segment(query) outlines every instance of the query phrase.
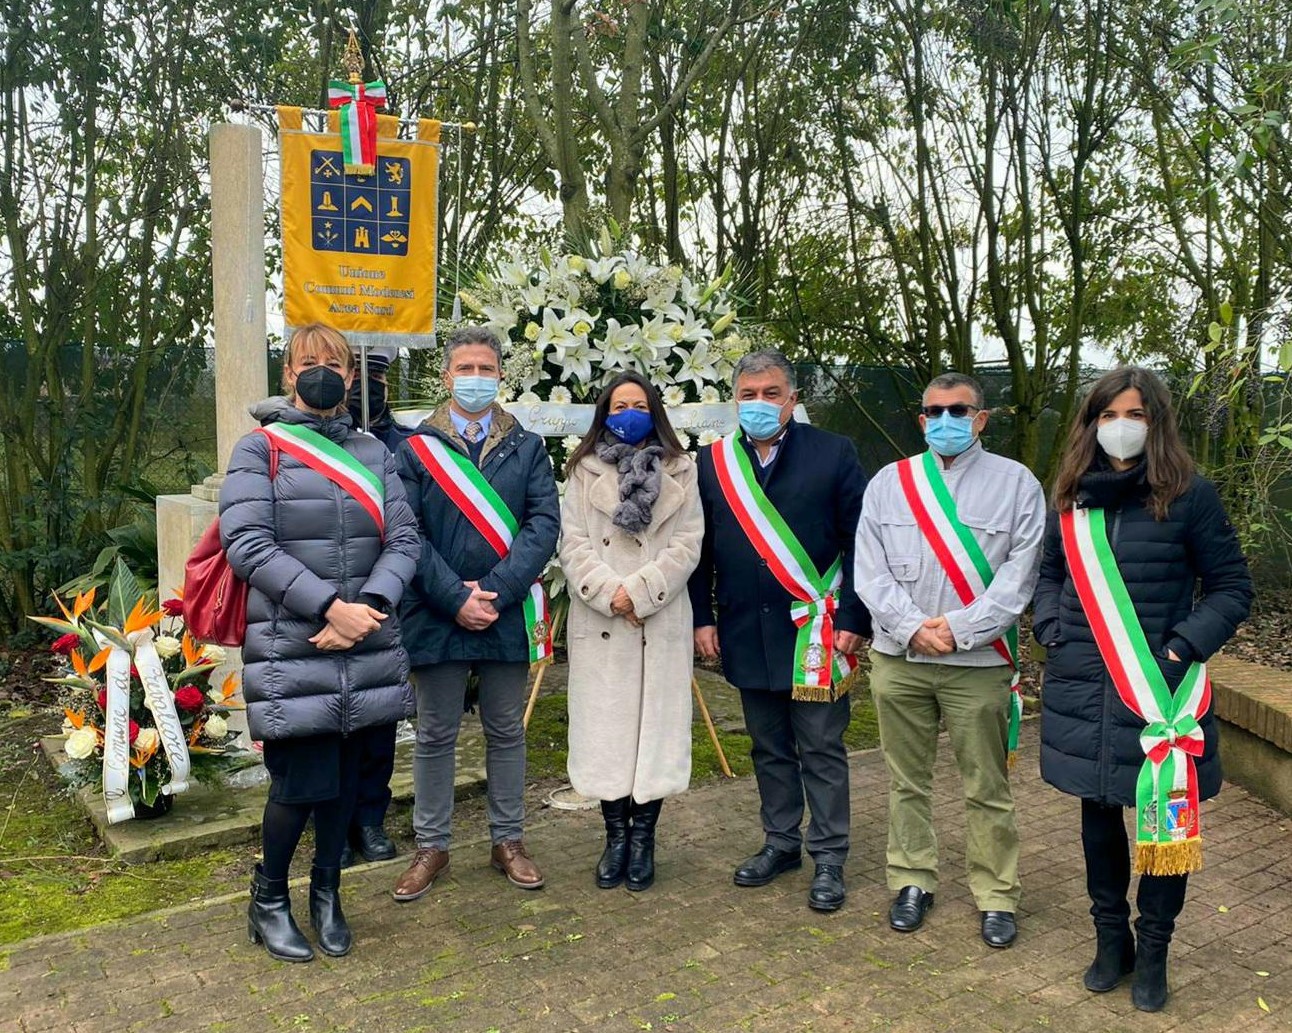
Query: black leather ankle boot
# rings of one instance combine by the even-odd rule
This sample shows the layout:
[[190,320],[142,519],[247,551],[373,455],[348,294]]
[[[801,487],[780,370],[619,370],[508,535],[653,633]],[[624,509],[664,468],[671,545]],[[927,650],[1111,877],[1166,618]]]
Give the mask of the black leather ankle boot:
[[310,922],[317,935],[319,948],[329,956],[338,957],[346,955],[352,947],[352,934],[342,911],[339,894],[340,868],[321,868],[316,866],[311,869],[310,898]]
[[314,958],[314,951],[295,922],[291,913],[287,879],[270,879],[265,876],[261,866],[257,865],[254,871],[251,886],[251,899],[248,911],[248,937],[253,944],[263,944],[272,958],[289,962],[308,962]]
[[630,809],[631,798],[625,797],[617,800],[600,802],[606,831],[606,845],[596,868],[596,880],[598,887],[605,889],[614,888],[622,884],[626,876],[628,861],[628,844]]
[[663,800],[655,800],[643,804],[631,803],[631,826],[629,834],[627,877],[627,889],[635,892],[644,890],[653,884],[655,876],[654,853],[656,827]]

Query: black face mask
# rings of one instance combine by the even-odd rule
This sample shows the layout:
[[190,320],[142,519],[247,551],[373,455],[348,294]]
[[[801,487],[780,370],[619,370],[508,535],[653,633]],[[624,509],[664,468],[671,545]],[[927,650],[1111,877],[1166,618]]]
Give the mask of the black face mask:
[[346,398],[346,385],[343,377],[332,369],[324,366],[312,366],[297,375],[295,387],[297,396],[310,408],[321,411],[328,411],[339,405]]
[[[370,377],[368,381],[368,425],[379,423],[385,417],[387,406],[387,384]],[[361,382],[357,380],[351,387],[347,403],[349,410],[357,425],[362,423]]]

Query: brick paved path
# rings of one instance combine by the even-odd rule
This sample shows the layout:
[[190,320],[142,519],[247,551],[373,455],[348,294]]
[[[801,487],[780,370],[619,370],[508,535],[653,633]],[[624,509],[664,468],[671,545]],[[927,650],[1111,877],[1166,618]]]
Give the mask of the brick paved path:
[[149,1030],[254,1033],[278,1029],[362,1033],[405,1031],[836,1030],[966,1031],[1053,1028],[1075,1031],[1292,1028],[1292,842],[1288,821],[1231,785],[1204,813],[1208,866],[1194,881],[1172,956],[1169,1010],[1154,1016],[1134,1012],[1126,986],[1102,997],[1084,992],[1078,980],[1093,951],[1077,842],[1078,806],[1045,786],[1036,775],[1036,723],[1028,722],[1016,784],[1024,850],[1020,941],[1011,951],[993,951],[982,945],[963,874],[964,823],[944,740],[937,813],[945,870],[937,907],[919,933],[902,936],[888,930],[882,868],[885,799],[882,760],[876,752],[858,756],[852,765],[854,850],[846,870],[851,894],[844,911],[820,916],[804,906],[810,867],[760,889],[738,889],[729,881],[732,864],[759,845],[754,782],[709,784],[665,805],[660,830],[658,883],[645,894],[596,890],[590,874],[601,847],[596,813],[546,812],[534,820],[529,842],[548,875],[548,888],[533,894],[514,889],[487,866],[487,845],[458,843],[451,876],[420,902],[396,906],[388,895],[401,861],[348,874],[344,898],[358,941],[351,957],[296,966],[273,962],[245,940],[245,898],[197,903],[189,909],[0,949],[0,1031],[15,1033]]

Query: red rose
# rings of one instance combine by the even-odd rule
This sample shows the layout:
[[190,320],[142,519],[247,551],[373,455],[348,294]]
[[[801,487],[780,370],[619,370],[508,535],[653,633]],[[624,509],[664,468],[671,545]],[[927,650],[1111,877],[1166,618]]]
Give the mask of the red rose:
[[129,741],[132,745],[139,735],[140,727],[136,721],[130,720],[128,725],[129,731]]
[[179,617],[183,616],[183,601],[178,598],[171,598],[162,602],[162,609],[165,615],[169,617]]
[[74,633],[67,633],[56,639],[50,646],[51,651],[67,656],[70,656],[79,647],[81,640],[79,635]]
[[185,711],[194,712],[201,710],[205,703],[205,698],[201,689],[193,685],[185,685],[175,692],[175,701],[177,706]]
[[131,677],[138,679],[140,678],[139,672],[136,666],[132,663],[130,667],[130,673]]
[[106,688],[101,688],[98,693],[97,698],[97,702],[100,710],[106,713],[107,697],[107,692]]

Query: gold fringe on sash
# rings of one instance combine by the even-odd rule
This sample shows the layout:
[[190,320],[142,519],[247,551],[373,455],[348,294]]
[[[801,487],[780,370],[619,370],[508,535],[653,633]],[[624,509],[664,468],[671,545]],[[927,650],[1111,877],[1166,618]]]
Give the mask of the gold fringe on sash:
[[1134,866],[1135,873],[1161,876],[1182,875],[1200,870],[1203,866],[1201,837],[1195,837],[1186,840],[1164,843],[1137,843],[1135,847]]
[[798,683],[794,684],[792,692],[792,699],[798,701],[824,703],[832,703],[837,701],[849,692],[854,685],[860,673],[860,668],[853,670],[847,677],[833,682],[829,687],[813,686]]

